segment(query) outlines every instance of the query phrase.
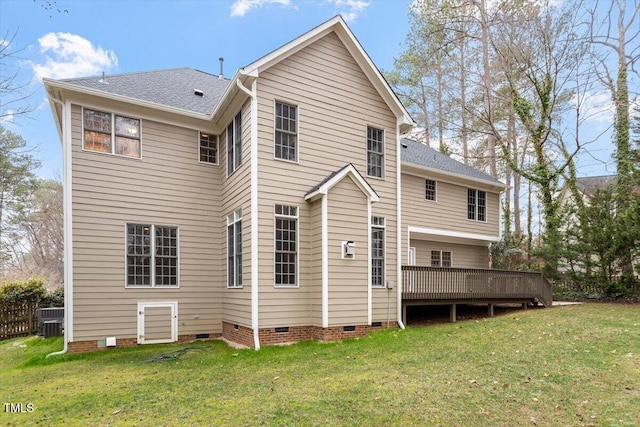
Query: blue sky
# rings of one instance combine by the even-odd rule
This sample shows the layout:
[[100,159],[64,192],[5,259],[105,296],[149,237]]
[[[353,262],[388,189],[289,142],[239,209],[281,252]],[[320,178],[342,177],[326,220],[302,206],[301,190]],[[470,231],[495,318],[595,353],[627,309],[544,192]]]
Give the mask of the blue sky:
[[[224,74],[229,77],[237,70],[337,14],[342,14],[358,39],[377,66],[382,69],[392,69],[394,57],[400,56],[403,41],[409,28],[407,14],[411,0],[262,0],[84,1],[56,0],[51,9],[45,8],[46,0],[0,0],[0,42],[16,32],[11,48],[21,49],[20,60],[13,63],[20,82],[30,82],[31,104],[37,108],[27,116],[16,116],[2,125],[20,135],[32,146],[37,148],[42,164],[39,174],[45,178],[60,177],[62,170],[61,147],[42,83],[42,77],[67,78],[91,75],[121,73],[179,67],[189,67],[217,74],[219,70],[218,57],[225,57]],[[578,163],[579,175],[614,173],[615,169],[611,157],[610,132],[589,148],[591,154],[581,155]],[[607,94],[590,94],[589,101],[594,118],[593,123],[582,131],[594,135],[611,125],[612,116]]]
[[219,57],[225,57],[224,74],[230,78],[237,69],[250,63],[337,14],[342,14],[365,49],[379,68],[391,69],[394,56],[398,56],[408,28],[407,17],[409,0],[366,1],[358,0],[313,0],[305,1],[273,0],[269,2],[253,0],[110,1],[75,1],[57,0],[52,10],[45,9],[41,0],[1,0],[0,5],[0,40],[17,31],[12,47],[25,49],[20,53],[20,81],[31,81],[32,103],[37,109],[26,117],[15,116],[12,122],[4,122],[3,126],[20,135],[32,146],[38,147],[37,157],[43,162],[39,174],[47,178],[62,176],[62,152],[49,105],[46,101],[41,77],[66,78],[99,74],[103,71],[109,74],[179,67],[189,67],[217,74],[219,70]]

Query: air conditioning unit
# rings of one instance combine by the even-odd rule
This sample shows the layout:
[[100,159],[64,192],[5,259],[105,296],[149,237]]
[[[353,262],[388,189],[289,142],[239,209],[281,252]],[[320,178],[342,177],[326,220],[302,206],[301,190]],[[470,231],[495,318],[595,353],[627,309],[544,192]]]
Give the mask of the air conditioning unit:
[[43,323],[43,334],[44,338],[47,338],[57,336],[63,336],[63,331],[62,322],[57,320],[50,320]]

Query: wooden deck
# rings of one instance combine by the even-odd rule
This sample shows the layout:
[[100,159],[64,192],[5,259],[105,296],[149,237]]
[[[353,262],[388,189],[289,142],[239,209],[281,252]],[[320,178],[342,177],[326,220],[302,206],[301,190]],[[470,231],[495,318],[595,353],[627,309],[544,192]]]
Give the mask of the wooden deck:
[[493,315],[493,305],[501,303],[522,303],[525,308],[528,303],[541,303],[547,307],[552,306],[552,286],[541,273],[484,269],[447,268],[415,266],[402,266],[402,295],[403,319],[406,323],[406,307],[410,305],[451,305],[451,320],[455,322],[455,312],[456,304],[487,304],[489,308],[489,314]]

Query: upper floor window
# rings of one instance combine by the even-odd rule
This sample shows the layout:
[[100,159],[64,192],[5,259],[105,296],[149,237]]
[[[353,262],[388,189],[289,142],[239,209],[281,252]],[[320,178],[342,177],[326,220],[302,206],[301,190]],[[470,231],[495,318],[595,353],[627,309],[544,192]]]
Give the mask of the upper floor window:
[[218,164],[218,136],[209,133],[199,132],[199,161],[203,163]]
[[240,208],[227,217],[227,248],[228,256],[227,260],[228,276],[228,287],[232,288],[237,287],[242,287],[242,212]]
[[296,286],[298,273],[298,208],[295,206],[279,205],[275,205],[275,286]]
[[425,182],[426,182],[425,189],[425,196],[426,200],[435,201],[436,201],[436,191],[437,185],[435,180],[426,179]]
[[439,251],[431,251],[431,267],[452,267],[452,252],[448,251]]
[[87,109],[83,109],[83,148],[86,150],[132,157],[140,157],[140,120],[117,115],[110,113]]
[[367,129],[367,176],[383,178],[384,162],[384,132],[385,131],[368,126]]
[[275,158],[297,162],[297,107],[276,101],[275,106]]
[[242,161],[242,148],[241,137],[242,133],[241,122],[241,112],[238,113],[227,128],[227,175],[231,175],[240,165]]
[[468,189],[468,219],[471,220],[482,221],[486,221],[486,192],[484,191],[472,189]]
[[127,252],[126,256],[127,264],[127,286],[150,286],[154,287],[167,286],[178,286],[178,231],[176,227],[159,226],[148,224],[127,224]]
[[372,286],[385,286],[385,217],[375,217],[371,217],[371,268]]

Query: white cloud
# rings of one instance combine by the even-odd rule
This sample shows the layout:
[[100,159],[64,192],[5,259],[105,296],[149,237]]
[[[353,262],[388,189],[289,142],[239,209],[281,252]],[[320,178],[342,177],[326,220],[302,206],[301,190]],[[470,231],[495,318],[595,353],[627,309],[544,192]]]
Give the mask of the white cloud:
[[580,98],[574,96],[571,101],[574,105],[579,108],[580,114],[583,120],[590,122],[596,122],[600,123],[604,122],[608,123],[612,123],[614,119],[615,108],[610,96],[607,92],[593,93],[587,92]]
[[1,121],[5,122],[6,123],[13,123],[14,121],[14,111],[12,110],[7,110],[3,112],[0,112],[1,116],[0,117]]
[[274,4],[278,4],[282,6],[291,6],[291,0],[236,0],[231,7],[231,16],[234,17],[235,16],[242,17],[248,12],[252,9],[261,7],[265,5]]
[[55,79],[71,78],[98,74],[102,71],[117,67],[118,63],[117,57],[114,51],[104,49],[99,46],[95,46],[89,41],[78,35],[58,32],[59,33],[49,33],[38,39],[41,53],[48,54],[44,64],[31,63],[35,76],[40,79],[44,77]]
[[10,41],[5,39],[0,39],[0,49],[8,47],[10,45]]
[[370,4],[369,2],[362,0],[328,0],[329,2],[334,4],[341,9],[339,13],[341,14],[345,21],[349,22],[353,22]]

